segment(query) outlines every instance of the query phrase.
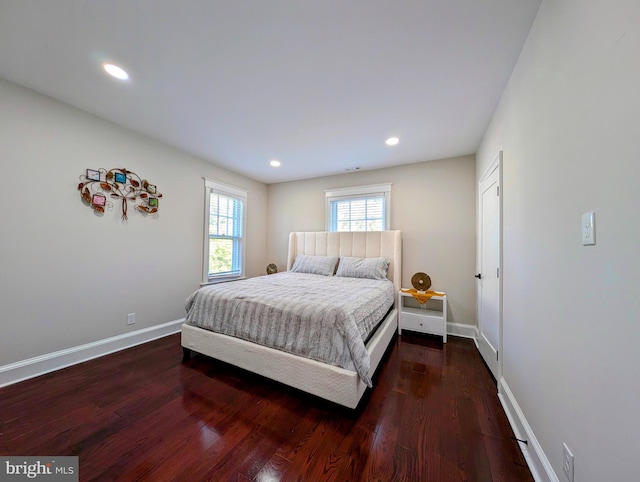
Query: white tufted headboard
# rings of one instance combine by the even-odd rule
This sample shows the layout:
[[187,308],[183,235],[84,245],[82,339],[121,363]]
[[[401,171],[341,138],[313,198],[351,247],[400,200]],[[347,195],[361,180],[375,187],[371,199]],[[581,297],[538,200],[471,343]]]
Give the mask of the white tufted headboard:
[[402,280],[401,272],[402,260],[402,244],[401,233],[398,229],[391,231],[359,232],[290,232],[287,265],[287,270],[291,269],[296,256],[304,254],[308,255],[327,256],[382,257],[386,258],[389,263],[387,278],[394,283],[397,292],[400,288]]

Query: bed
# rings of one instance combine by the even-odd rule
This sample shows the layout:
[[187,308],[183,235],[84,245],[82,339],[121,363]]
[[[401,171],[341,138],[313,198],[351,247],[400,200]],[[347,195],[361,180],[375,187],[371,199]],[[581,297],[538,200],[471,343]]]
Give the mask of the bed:
[[[234,365],[352,409],[357,407],[397,329],[397,308],[395,304],[401,281],[401,231],[364,232],[363,233],[309,232],[290,232],[286,273],[251,279],[254,284],[241,289],[244,282],[234,282],[212,288],[206,287],[191,295],[187,301],[187,320],[182,326],[182,344],[186,360],[193,351]],[[361,333],[369,339],[365,342],[355,339],[351,328],[340,330],[348,349],[362,357],[353,360],[353,365],[325,361],[316,353],[290,349],[298,341],[284,338],[279,348],[272,348],[249,340],[249,322],[261,323],[260,315],[256,315],[250,303],[252,299],[271,305],[263,299],[270,286],[281,287],[281,283],[290,283],[291,271],[300,268],[301,262],[319,256],[343,258],[384,258],[387,262],[386,281],[378,281],[392,291],[392,305],[389,309],[373,306],[374,315],[365,324],[375,328],[371,334]],[[219,328],[209,317],[212,310],[201,298],[213,291],[230,293],[234,291],[246,290],[246,299],[235,301],[233,315],[238,317],[237,322],[219,332],[210,330]],[[313,309],[314,298],[307,293],[315,293],[315,283],[332,278],[338,281],[342,293],[348,293],[347,280],[336,277],[311,275],[307,274],[300,277],[296,284],[306,286],[307,294],[296,298],[290,305],[300,316]],[[318,339],[314,346],[317,351],[341,351],[337,349],[325,350],[329,345],[326,339]],[[374,294],[373,287],[365,289],[372,292],[372,298],[365,301],[364,305],[371,306],[383,295]],[[333,296],[337,305],[345,301],[348,295]],[[244,312],[236,311],[239,305],[245,306]],[[269,308],[279,314],[279,306]],[[365,318],[370,315],[361,316],[358,308],[358,318]],[[256,331],[269,331],[263,327]],[[363,285],[364,279],[355,283]],[[281,313],[276,319],[285,317]],[[218,297],[227,295],[216,293]]]

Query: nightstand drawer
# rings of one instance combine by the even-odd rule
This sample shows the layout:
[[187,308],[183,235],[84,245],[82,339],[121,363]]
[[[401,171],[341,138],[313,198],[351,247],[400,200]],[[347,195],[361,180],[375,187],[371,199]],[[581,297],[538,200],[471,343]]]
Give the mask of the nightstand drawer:
[[401,329],[443,335],[443,321],[442,316],[431,316],[426,314],[407,312],[401,313]]

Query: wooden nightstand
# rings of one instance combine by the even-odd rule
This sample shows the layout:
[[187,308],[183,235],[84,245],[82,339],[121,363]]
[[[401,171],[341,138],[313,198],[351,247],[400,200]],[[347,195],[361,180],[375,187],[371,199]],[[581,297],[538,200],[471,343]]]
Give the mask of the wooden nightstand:
[[[420,305],[420,308],[406,306],[405,301],[409,299],[414,299],[410,293],[399,291],[398,302],[399,311],[398,326],[398,333],[401,334],[403,329],[417,332],[435,334],[443,337],[443,343],[447,343],[447,299],[446,294],[441,296],[433,296],[427,303]],[[427,309],[426,305],[431,303],[432,300],[440,301],[442,308],[440,311],[432,309]]]

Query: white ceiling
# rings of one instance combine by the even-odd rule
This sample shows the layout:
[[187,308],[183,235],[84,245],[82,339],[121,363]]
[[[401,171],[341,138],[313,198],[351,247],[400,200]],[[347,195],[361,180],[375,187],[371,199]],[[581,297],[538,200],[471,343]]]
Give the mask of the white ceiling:
[[[55,0],[0,0],[0,76],[263,182],[270,183],[340,173],[353,168],[369,169],[470,154],[475,152],[519,54],[541,0]],[[132,79],[126,83],[109,78],[100,70],[103,61],[112,61],[127,69]],[[392,134],[401,138],[398,147],[387,147],[383,141]],[[270,159],[280,159],[282,166],[276,169],[269,166]]]

